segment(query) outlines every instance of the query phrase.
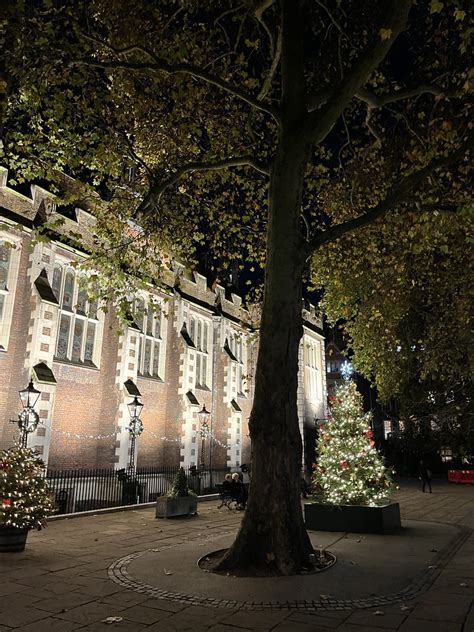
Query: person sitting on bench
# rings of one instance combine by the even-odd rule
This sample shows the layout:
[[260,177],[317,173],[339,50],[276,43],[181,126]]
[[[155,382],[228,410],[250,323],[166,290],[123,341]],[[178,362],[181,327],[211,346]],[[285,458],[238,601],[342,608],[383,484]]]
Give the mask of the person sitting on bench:
[[235,472],[232,475],[233,483],[232,481],[233,487],[233,494],[238,504],[237,507],[239,509],[245,509],[248,496],[247,491],[243,483],[240,479],[239,473]]
[[233,483],[232,474],[228,473],[224,476],[224,480],[222,484],[223,491],[227,494],[231,496],[233,495],[234,486]]

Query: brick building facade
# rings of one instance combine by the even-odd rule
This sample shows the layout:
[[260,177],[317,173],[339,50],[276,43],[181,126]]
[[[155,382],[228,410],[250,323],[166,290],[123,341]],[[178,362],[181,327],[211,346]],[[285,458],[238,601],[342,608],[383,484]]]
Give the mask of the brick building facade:
[[[0,448],[10,447],[16,440],[17,426],[9,421],[17,418],[20,408],[18,391],[26,386],[31,376],[41,395],[35,407],[42,421],[27,443],[38,450],[50,467],[62,469],[94,467],[126,467],[130,449],[128,401],[138,392],[144,406],[141,418],[145,429],[138,441],[137,457],[139,466],[207,464],[210,457],[216,470],[251,462],[248,432],[256,357],[256,336],[248,324],[250,319],[239,297],[218,286],[210,290],[206,278],[177,264],[164,272],[162,286],[136,297],[137,311],[129,328],[120,324],[111,307],[105,313],[98,304],[90,303],[82,288],[75,263],[85,257],[84,253],[68,245],[68,230],[82,235],[86,245],[94,231],[94,217],[79,207],[62,218],[61,234],[48,242],[32,240],[32,232],[39,223],[59,215],[52,194],[33,184],[27,196],[7,186],[7,171],[0,168]],[[325,415],[326,389],[323,335],[320,324],[312,308],[304,311],[304,334],[301,342],[298,408],[302,436],[311,436],[317,420]],[[204,404],[210,413],[210,432],[202,438],[197,414]]]

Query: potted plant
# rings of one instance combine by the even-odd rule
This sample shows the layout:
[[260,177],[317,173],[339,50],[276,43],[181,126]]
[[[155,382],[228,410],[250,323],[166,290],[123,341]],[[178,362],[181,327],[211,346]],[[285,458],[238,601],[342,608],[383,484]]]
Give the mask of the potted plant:
[[334,397],[330,397],[330,415],[326,423],[320,427],[317,448],[317,460],[312,478],[314,498],[313,502],[304,503],[305,522],[308,529],[331,531],[341,531],[363,533],[391,533],[401,528],[399,504],[388,501],[393,486],[389,474],[375,447],[372,430],[370,428],[370,414],[363,414],[362,400],[354,382],[346,382],[337,387]]
[[197,495],[189,489],[184,469],[181,466],[175,476],[171,489],[163,496],[156,499],[156,518],[165,518],[193,514],[197,514]]
[[50,489],[44,476],[45,468],[44,462],[33,450],[22,447],[14,447],[0,452],[0,552],[23,551],[25,546],[27,535],[30,529],[40,529],[45,526],[47,517],[52,513],[54,505],[50,493]]

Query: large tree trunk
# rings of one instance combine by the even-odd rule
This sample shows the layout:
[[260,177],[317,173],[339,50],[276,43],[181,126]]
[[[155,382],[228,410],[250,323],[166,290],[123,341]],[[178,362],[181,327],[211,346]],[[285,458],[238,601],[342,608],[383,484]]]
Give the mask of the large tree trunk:
[[304,260],[300,213],[304,170],[307,157],[303,143],[297,136],[283,133],[280,139],[271,175],[264,302],[261,325],[254,400],[250,421],[250,433],[252,445],[251,482],[248,505],[240,530],[234,543],[218,566],[219,570],[246,570],[251,574],[267,574],[284,575],[296,573],[310,565],[309,557],[312,547],[304,526],[300,497],[300,487],[302,444],[297,415],[298,350],[302,332],[302,279]]

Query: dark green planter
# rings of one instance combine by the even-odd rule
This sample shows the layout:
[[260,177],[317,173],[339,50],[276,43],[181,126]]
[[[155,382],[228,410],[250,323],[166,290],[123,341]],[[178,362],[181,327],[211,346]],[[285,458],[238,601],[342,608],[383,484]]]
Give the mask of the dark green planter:
[[401,527],[399,503],[393,503],[377,507],[353,505],[336,506],[316,503],[304,503],[304,511],[306,528],[310,530],[361,533],[368,533],[387,534],[397,532]]
[[5,552],[20,552],[24,550],[29,529],[27,528],[22,529],[11,527],[0,526],[0,553]]
[[197,496],[175,497],[171,497],[163,496],[156,499],[156,518],[166,518],[193,514],[197,513]]

